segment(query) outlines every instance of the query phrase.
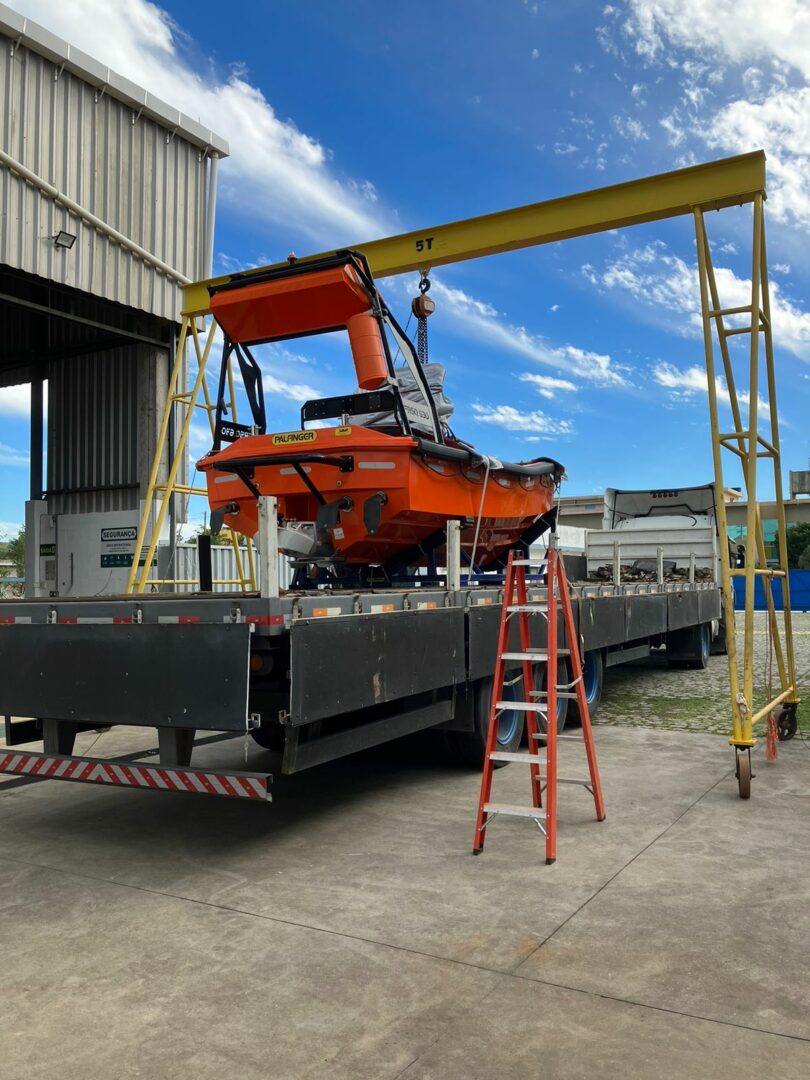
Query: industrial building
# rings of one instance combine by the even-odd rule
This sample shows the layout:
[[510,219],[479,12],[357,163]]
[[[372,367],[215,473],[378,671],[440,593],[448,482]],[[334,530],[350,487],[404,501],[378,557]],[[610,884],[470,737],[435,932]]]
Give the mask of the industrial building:
[[[0,148],[0,315],[4,341],[0,357],[0,388],[31,383],[30,496],[26,509],[29,595],[82,594],[123,591],[163,410],[176,335],[182,282],[210,274],[218,161],[229,153],[222,138],[59,38],[0,4],[0,82],[4,99]],[[171,538],[183,507],[178,499],[166,535]]]

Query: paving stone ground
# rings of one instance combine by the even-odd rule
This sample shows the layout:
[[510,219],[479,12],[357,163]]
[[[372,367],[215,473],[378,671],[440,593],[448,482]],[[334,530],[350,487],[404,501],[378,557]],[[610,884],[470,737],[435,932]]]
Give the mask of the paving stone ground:
[[[698,732],[727,736],[730,730],[727,656],[711,656],[707,671],[671,669],[663,656],[607,669],[603,699],[595,722],[606,725],[634,726]],[[797,613],[793,617],[797,678],[800,694],[810,692],[810,613]],[[765,613],[755,613],[755,688],[757,701],[764,702],[768,681],[767,661],[768,641]],[[810,710],[799,709],[800,726],[810,732]],[[742,640],[743,624],[742,615],[736,617],[740,647]],[[775,662],[772,670],[773,686],[779,685]]]

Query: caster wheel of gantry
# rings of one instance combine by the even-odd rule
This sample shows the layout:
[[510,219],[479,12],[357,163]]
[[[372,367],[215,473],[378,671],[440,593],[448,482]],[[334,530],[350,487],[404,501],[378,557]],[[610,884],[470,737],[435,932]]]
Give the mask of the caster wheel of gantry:
[[736,752],[736,773],[740,798],[745,799],[750,798],[751,790],[751,781],[752,777],[751,768],[750,752],[746,750]]
[[795,705],[783,706],[776,710],[775,714],[779,741],[787,741],[793,738],[797,732],[798,723],[796,709]]

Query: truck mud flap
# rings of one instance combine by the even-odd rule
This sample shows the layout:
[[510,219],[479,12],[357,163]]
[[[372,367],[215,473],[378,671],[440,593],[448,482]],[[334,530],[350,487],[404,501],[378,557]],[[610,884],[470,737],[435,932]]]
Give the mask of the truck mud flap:
[[68,720],[100,726],[115,724],[178,727],[242,732],[248,729],[249,625],[229,624],[106,625],[102,624],[19,625],[0,628],[0,715]]

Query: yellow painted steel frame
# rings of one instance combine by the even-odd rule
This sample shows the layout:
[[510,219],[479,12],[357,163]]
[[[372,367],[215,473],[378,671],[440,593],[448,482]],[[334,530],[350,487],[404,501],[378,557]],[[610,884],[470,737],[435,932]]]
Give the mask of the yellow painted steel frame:
[[[706,361],[718,523],[721,540],[728,536],[725,510],[722,453],[724,449],[739,458],[747,497],[745,569],[732,568],[727,544],[721,553],[732,720],[731,744],[743,750],[756,744],[752,727],[780,705],[798,705],[790,601],[784,504],[764,220],[764,190],[754,196],[751,289],[751,304],[724,309],[721,304],[702,207],[694,208],[704,343]],[[779,692],[770,700],[754,706],[754,615],[755,581],[762,578],[770,639],[777,663]],[[778,568],[768,568],[760,512],[756,497],[758,463],[763,457],[772,461],[778,535]],[[739,389],[740,377],[735,376],[727,339],[743,333],[750,336],[747,390]],[[733,431],[720,430],[714,350],[716,336],[732,413]],[[742,668],[741,672],[733,617],[734,601],[732,577],[745,578],[745,596]],[[768,397],[766,437],[759,431],[760,338],[764,341],[764,363]],[[783,602],[781,631],[773,596],[772,579],[780,579]],[[727,326],[726,318],[744,317],[743,325]],[[743,422],[740,404],[747,396],[747,421]]]
[[[560,240],[690,214],[695,221],[708,386],[731,692],[732,742],[739,749],[754,746],[753,725],[781,703],[797,704],[787,567],[787,555],[763,211],[765,195],[765,154],[755,152],[552,200],[355,245],[368,259],[373,273],[379,278]],[[745,307],[721,309],[705,226],[705,211],[753,203],[752,299]],[[742,464],[748,499],[747,531],[749,552],[744,571],[732,568],[729,561],[721,450],[733,452]],[[753,677],[754,587],[757,576],[763,579],[770,628],[781,688],[775,699],[755,710]],[[189,395],[176,394],[176,377],[182,366],[179,348],[169,402],[186,398],[193,407],[202,388],[211,413],[204,375],[212,334],[201,352],[194,318],[210,315],[209,288],[233,280],[230,276],[192,283],[184,287],[182,343],[190,329],[198,358],[198,376]],[[779,534],[779,568],[768,570],[756,496],[757,462],[762,456],[772,459]],[[739,404],[745,393],[732,369],[728,337],[750,332],[748,427],[743,426]],[[715,330],[731,402],[734,431],[720,432],[714,357]],[[745,577],[745,616],[741,674],[736,641],[732,577],[738,573]],[[761,337],[763,341],[769,401],[769,439],[758,433],[757,412]],[[138,543],[145,539],[153,493],[161,489],[155,479],[169,421],[165,418]],[[773,577],[781,578],[784,613],[783,637],[779,632],[771,585]],[[131,574],[130,587],[142,591],[157,541],[153,536],[143,572]],[[748,314],[748,327],[726,326],[725,318]],[[189,419],[188,414],[178,441],[178,455],[185,450]],[[166,487],[155,525],[156,537],[164,520]],[[239,279],[249,282],[251,275],[271,268],[263,267],[239,273]],[[173,484],[179,458],[171,466],[168,484]],[[299,264],[322,257],[322,253],[297,260]]]
[[[188,579],[150,577],[150,571],[171,500],[176,495],[207,495],[207,489],[178,483],[177,478],[185,458],[191,423],[195,407],[203,409],[208,417],[212,438],[215,430],[215,408],[211,400],[206,378],[206,367],[215,335],[212,322],[203,348],[199,320],[188,316],[183,317],[169,384],[167,400],[158,437],[135,547],[135,551],[142,554],[146,543],[146,552],[141,562],[135,557],[129,574],[127,592],[131,594],[141,594],[148,588],[197,584]],[[238,534],[229,529],[225,532],[233,550],[237,577],[233,579],[216,579],[215,585],[238,585],[244,593],[256,589],[255,562],[251,540],[247,538],[247,573],[243,563]],[[165,456],[172,413],[179,406],[185,410],[165,481],[159,481],[161,466]],[[186,355],[189,336],[193,344],[197,365],[197,374],[190,390],[179,391],[180,380],[186,369]],[[236,398],[232,368],[229,363],[227,370],[231,417],[236,420]],[[202,392],[203,403],[198,402]]]

